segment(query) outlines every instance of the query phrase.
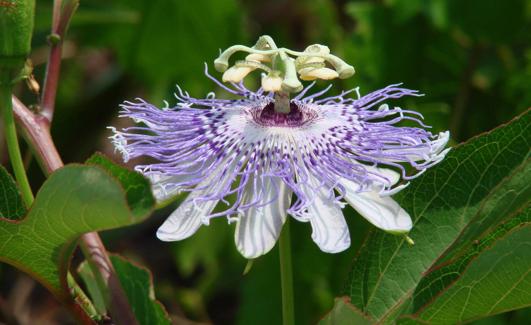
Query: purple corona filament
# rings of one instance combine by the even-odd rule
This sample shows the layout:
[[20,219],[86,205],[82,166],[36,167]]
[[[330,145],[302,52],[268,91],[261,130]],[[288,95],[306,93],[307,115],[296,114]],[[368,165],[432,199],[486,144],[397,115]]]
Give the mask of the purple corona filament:
[[[274,245],[288,214],[300,221],[311,223],[313,240],[325,252],[341,252],[350,246],[350,237],[342,210],[345,201],[377,227],[392,233],[407,233],[412,227],[411,217],[390,196],[405,187],[409,181],[442,160],[448,151],[445,147],[449,137],[448,131],[435,135],[426,130],[420,113],[386,105],[384,101],[405,96],[421,96],[417,91],[392,85],[357,98],[346,97],[354,90],[323,98],[328,89],[307,96],[309,86],[290,102],[290,114],[275,112],[273,93],[252,92],[240,83],[227,87],[206,73],[209,77],[225,90],[241,98],[236,100],[217,99],[212,92],[204,99],[195,98],[178,88],[176,107],[160,109],[140,99],[122,104],[120,116],[130,118],[143,125],[113,131],[112,141],[126,161],[138,157],[152,157],[156,163],[135,166],[137,170],[151,180],[156,198],[162,202],[182,192],[190,192],[187,198],[169,217],[156,233],[159,238],[166,241],[181,240],[190,236],[202,225],[208,225],[211,218],[224,216],[236,223],[236,246],[245,257],[254,258],[268,252]],[[418,127],[402,127],[396,125],[403,120],[415,121]],[[219,202],[222,208],[214,211]]]

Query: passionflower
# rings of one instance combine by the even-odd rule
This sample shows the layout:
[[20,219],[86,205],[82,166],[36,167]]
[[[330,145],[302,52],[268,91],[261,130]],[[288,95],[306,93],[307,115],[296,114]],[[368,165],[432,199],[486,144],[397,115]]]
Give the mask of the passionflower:
[[[267,60],[274,61],[276,53],[267,47],[258,51],[264,61],[251,63],[244,72],[242,63],[229,73],[232,87],[224,85],[205,71],[207,77],[238,99],[219,99],[212,92],[204,98],[194,98],[178,87],[176,106],[159,108],[141,99],[121,104],[120,116],[132,119],[142,125],[113,131],[112,140],[125,161],[138,157],[150,157],[153,163],[136,165],[136,169],[151,180],[156,200],[164,201],[182,192],[189,192],[187,197],[157,230],[157,237],[164,241],[182,240],[194,234],[201,225],[208,225],[212,218],[225,217],[231,222],[236,222],[235,241],[238,249],[245,258],[255,258],[268,252],[274,246],[288,215],[299,221],[311,223],[313,240],[323,252],[336,253],[347,249],[350,244],[349,231],[342,210],[346,202],[376,227],[391,233],[408,233],[412,226],[411,216],[390,196],[406,187],[409,181],[442,160],[449,149],[445,149],[450,133],[432,134],[422,122],[422,115],[414,111],[388,106],[384,101],[405,96],[421,96],[417,91],[394,84],[361,97],[357,88],[332,96],[325,96],[329,88],[309,95],[312,84],[293,97],[286,99],[286,92],[265,91],[262,87],[255,92],[246,88],[240,79]],[[318,65],[326,55],[309,60],[310,66],[302,64],[297,70],[306,77],[329,79],[331,68]],[[270,70],[261,78],[269,88],[272,78],[285,77],[290,73]],[[412,122],[417,126],[399,126],[405,120]]]

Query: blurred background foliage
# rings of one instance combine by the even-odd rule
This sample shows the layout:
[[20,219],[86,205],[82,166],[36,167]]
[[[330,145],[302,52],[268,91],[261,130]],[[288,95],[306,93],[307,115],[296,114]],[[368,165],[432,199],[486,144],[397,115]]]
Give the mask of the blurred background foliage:
[[[117,119],[118,106],[122,101],[142,97],[162,106],[167,99],[171,106],[176,83],[195,96],[203,96],[212,90],[225,97],[203,74],[205,61],[215,77],[220,77],[211,66],[220,49],[236,43],[250,45],[262,34],[272,35],[278,45],[300,50],[313,43],[326,44],[336,54],[355,67],[357,72],[353,78],[336,82],[332,92],[359,86],[362,94],[395,83],[403,82],[407,87],[420,90],[427,96],[399,102],[402,106],[421,111],[435,132],[450,129],[455,144],[507,121],[531,106],[531,2],[523,0],[375,0],[371,1],[323,0],[182,0],[83,0],[73,20],[66,41],[55,117],[52,133],[65,162],[81,162],[98,150],[119,160],[108,141],[108,125],[123,126],[130,122]],[[242,276],[247,261],[237,253],[233,243],[233,226],[220,219],[188,240],[169,244],[158,241],[154,235],[157,227],[171,210],[171,206],[154,214],[150,221],[139,226],[104,234],[109,250],[119,252],[146,265],[152,270],[158,296],[175,318],[219,324],[280,324],[281,318],[278,254],[275,250],[255,261],[249,274]],[[337,256],[320,252],[310,239],[311,230],[308,224],[292,223],[297,320],[301,324],[316,323],[332,306],[334,297],[341,295],[348,268],[370,226],[348,207],[346,213],[350,226],[353,247]],[[47,51],[46,42],[51,20],[51,1],[37,1],[35,33],[32,58],[37,80],[42,80]],[[523,324],[530,314],[529,309],[481,320],[478,324]],[[11,268],[1,265],[2,296],[20,289],[20,279]],[[35,162],[30,162],[30,176],[36,189],[44,178]],[[38,101],[35,95],[21,87],[16,91],[28,105]],[[46,294],[37,292],[38,302],[46,301],[48,315],[53,302]],[[27,312],[37,315],[45,314],[42,307]],[[1,159],[6,160],[5,147],[0,143]],[[256,77],[248,83],[251,88],[259,83]]]

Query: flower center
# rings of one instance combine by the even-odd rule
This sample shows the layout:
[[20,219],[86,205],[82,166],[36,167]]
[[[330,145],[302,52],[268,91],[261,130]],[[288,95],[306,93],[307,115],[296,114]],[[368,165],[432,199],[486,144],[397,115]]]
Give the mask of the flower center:
[[261,109],[254,110],[253,114],[253,120],[257,123],[263,126],[290,127],[297,127],[301,126],[313,118],[318,114],[316,112],[305,109],[301,109],[298,104],[290,101],[290,111],[288,114],[275,111],[274,106],[274,102],[270,102]]

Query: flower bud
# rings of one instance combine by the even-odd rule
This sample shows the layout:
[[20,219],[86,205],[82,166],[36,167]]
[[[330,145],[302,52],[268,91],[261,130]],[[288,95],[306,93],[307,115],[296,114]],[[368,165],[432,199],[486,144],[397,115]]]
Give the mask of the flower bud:
[[31,40],[33,29],[33,25],[35,0],[22,0],[18,1],[12,0],[2,1],[0,7],[0,41],[0,73],[2,77],[0,84],[10,83],[19,76],[31,49]]

